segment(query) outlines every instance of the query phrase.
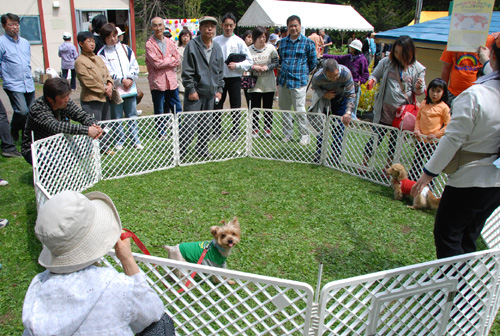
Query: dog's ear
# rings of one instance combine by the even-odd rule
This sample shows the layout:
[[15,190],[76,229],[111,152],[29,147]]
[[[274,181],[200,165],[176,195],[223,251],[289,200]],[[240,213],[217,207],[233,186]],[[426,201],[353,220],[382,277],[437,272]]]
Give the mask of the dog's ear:
[[408,174],[404,166],[400,165],[398,180],[399,181],[401,181],[408,178]]
[[210,229],[210,231],[214,238],[217,237],[220,227],[218,226],[212,226]]
[[235,216],[231,222],[232,224],[233,225],[239,228],[240,228],[240,224],[236,216]]

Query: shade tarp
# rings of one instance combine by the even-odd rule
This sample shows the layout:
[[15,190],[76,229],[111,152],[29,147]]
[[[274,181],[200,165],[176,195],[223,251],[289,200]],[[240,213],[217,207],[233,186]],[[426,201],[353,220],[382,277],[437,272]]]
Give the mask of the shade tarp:
[[288,1],[266,0],[254,0],[248,9],[238,23],[239,26],[249,27],[262,26],[266,27],[285,26],[287,18],[292,15],[300,16],[302,28],[309,28],[350,31],[374,31],[373,26],[360,15],[355,9],[350,6],[308,2]]

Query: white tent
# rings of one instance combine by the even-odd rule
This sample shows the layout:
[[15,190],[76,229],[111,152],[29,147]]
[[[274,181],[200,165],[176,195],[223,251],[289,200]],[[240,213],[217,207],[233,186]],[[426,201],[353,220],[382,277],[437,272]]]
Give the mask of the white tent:
[[350,6],[308,2],[265,0],[254,0],[248,9],[238,23],[239,26],[249,27],[260,26],[269,27],[282,26],[286,26],[286,21],[289,16],[296,15],[300,17],[302,28],[308,28],[325,29],[347,31],[374,31],[373,26],[360,15],[355,9]]

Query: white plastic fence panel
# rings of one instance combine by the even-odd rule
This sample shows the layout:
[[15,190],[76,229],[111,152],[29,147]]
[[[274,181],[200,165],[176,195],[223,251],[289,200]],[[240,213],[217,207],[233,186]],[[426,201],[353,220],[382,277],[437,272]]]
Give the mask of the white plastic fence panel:
[[487,335],[498,311],[500,250],[490,250],[449,258],[332,282],[324,286],[321,292],[319,310],[319,327],[317,335],[387,335]]
[[182,112],[177,114],[179,122],[179,145],[180,165],[183,166],[207,162],[223,161],[247,156],[247,148],[249,136],[247,115],[248,111],[245,109],[233,109],[231,110],[219,110],[196,112]]
[[500,248],[500,208],[497,208],[487,220],[483,229],[481,233],[482,237],[486,244],[490,248]]
[[341,117],[337,116],[330,116],[327,123],[327,141],[324,146],[325,155],[323,157],[325,166],[380,184],[390,186],[389,179],[384,170],[389,167],[394,160],[400,135],[398,130],[394,128],[370,123],[357,120],[351,122],[349,126],[345,127],[341,121]]
[[[193,264],[162,258],[137,254],[133,254],[139,266],[145,273],[151,286],[156,290],[164,302],[166,311],[175,322],[176,335],[225,335],[229,336],[244,335],[311,335],[310,323],[312,317],[313,295],[313,288],[305,283]],[[120,269],[119,261],[111,250],[108,257],[103,259],[105,264]],[[185,285],[186,279],[191,279],[193,286],[189,289]],[[193,281],[189,276],[194,271],[198,272]],[[235,280],[235,285],[228,284],[228,279]]]
[[[269,159],[290,162],[312,163],[319,164],[320,160],[322,134],[325,124],[325,115],[321,113],[308,113],[276,110],[260,109],[252,109],[252,129],[250,143],[250,151],[249,156],[255,158]],[[309,138],[309,142],[301,142],[302,136],[299,125],[301,121],[305,126],[303,130]],[[286,117],[293,120],[291,134],[285,131],[288,126]]]
[[98,145],[98,141],[93,141],[90,137],[82,135],[75,136],[69,135],[58,134],[53,136],[39,140],[32,144],[32,151],[34,183],[37,187],[37,201],[52,196],[61,191],[68,190],[83,191],[89,188],[99,181],[100,177]]
[[[439,139],[427,139],[427,136],[422,135],[417,139],[413,134],[413,132],[403,131],[400,137],[401,141],[398,145],[398,156],[397,161],[402,164],[407,168],[409,175],[409,179],[415,181],[421,176],[423,167],[431,157],[439,143]],[[433,179],[429,186],[436,197],[440,197],[441,195],[447,180],[447,175],[442,173]]]
[[149,116],[137,118],[127,118],[109,121],[100,122],[100,126],[104,129],[105,134],[100,140],[100,147],[102,166],[102,175],[103,179],[113,179],[142,174],[174,167],[176,164],[174,155],[175,151],[176,128],[174,128],[174,116],[171,114],[163,114],[161,115]]

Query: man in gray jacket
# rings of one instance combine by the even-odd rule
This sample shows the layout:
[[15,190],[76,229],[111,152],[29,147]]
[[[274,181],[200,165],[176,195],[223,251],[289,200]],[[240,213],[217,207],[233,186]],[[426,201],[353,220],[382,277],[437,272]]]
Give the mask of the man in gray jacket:
[[[184,100],[184,111],[194,111],[213,110],[215,102],[220,100],[224,85],[223,76],[223,67],[224,61],[221,46],[212,42],[216,32],[217,21],[214,17],[204,16],[199,21],[201,35],[195,38],[185,47],[184,58],[182,64],[182,73],[181,77],[185,88],[185,94],[188,98]],[[180,132],[180,152],[182,160],[186,155],[188,148],[195,134],[199,135],[195,148],[198,155],[209,160],[210,156],[207,147],[208,138],[210,133],[213,115],[210,113],[203,113],[201,114],[190,114],[182,116]]]

